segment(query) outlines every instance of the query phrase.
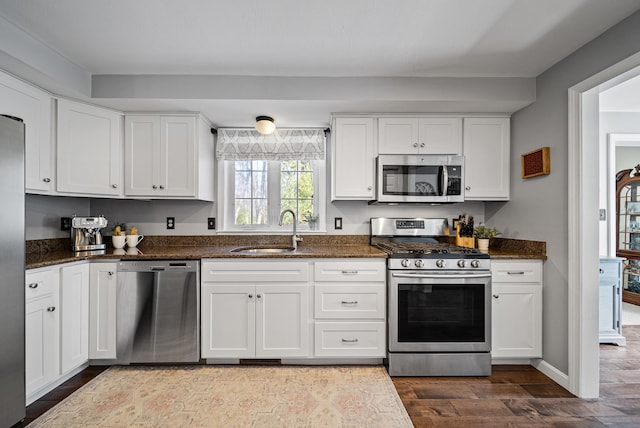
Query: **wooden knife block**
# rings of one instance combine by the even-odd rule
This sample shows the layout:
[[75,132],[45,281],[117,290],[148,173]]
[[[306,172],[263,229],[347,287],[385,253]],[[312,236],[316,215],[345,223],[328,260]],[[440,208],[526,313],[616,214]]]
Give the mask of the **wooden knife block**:
[[475,238],[473,237],[461,237],[460,234],[460,228],[458,224],[456,224],[456,245],[458,246],[470,248],[475,248]]

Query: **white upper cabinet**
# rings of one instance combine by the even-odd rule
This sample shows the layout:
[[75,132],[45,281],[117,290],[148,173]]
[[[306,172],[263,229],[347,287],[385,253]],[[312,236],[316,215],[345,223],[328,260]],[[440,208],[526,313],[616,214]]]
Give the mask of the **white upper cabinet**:
[[121,196],[122,168],[122,114],[109,110],[89,105],[61,99],[57,104],[57,190],[61,193],[72,193],[78,195],[103,196]]
[[375,158],[374,125],[375,119],[370,117],[341,117],[335,118],[332,134],[333,143],[332,152],[332,200],[374,200],[374,174]]
[[464,118],[464,142],[463,153],[465,157],[465,200],[509,200],[510,193],[510,119],[505,117],[498,117],[494,118]]
[[48,93],[1,72],[0,73],[0,114],[17,117],[23,120],[25,124],[25,185],[27,193],[36,193],[45,194],[53,192],[55,188],[53,169],[52,121],[52,98]]
[[378,154],[462,154],[462,119],[457,117],[380,117],[378,121],[379,134],[378,139]]
[[201,117],[193,115],[178,116],[160,115],[126,115],[125,123],[125,195],[158,199],[197,199],[213,201],[214,191],[214,154],[213,137],[210,132],[210,128]]

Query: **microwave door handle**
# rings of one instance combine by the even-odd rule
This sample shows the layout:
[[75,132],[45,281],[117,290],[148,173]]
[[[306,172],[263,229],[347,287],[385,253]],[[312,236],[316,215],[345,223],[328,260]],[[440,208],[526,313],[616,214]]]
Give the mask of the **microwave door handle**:
[[442,171],[441,178],[441,195],[446,196],[447,196],[448,186],[447,187],[448,181],[448,169],[446,165],[444,165],[440,167]]

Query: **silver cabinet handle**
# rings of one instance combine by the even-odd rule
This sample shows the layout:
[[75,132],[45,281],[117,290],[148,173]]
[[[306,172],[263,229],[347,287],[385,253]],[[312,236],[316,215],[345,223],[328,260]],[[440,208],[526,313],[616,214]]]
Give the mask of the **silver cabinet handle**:
[[32,283],[28,285],[29,288],[34,289],[38,287],[38,283]]
[[425,143],[421,143],[420,146],[422,148],[426,147],[425,146]]
[[357,275],[358,273],[358,271],[356,270],[343,270],[340,272],[344,275]]
[[467,190],[470,190],[470,186],[466,186],[465,189],[465,190],[469,191]]
[[118,188],[118,184],[112,184],[112,188],[115,188],[113,189]]
[[341,301],[341,304],[348,305],[353,305],[358,304],[358,301]]
[[526,273],[523,271],[508,271],[507,274],[510,275],[523,275]]
[[368,190],[372,190],[372,186],[368,186],[367,189]]
[[248,294],[248,298],[251,299],[253,298],[253,294],[249,293],[251,294]]
[[112,271],[108,271],[107,274],[109,276],[113,276],[114,274],[114,272]]
[[160,185],[159,187],[160,189],[164,189],[165,188],[164,185]]
[[256,296],[258,299],[262,298],[262,294],[258,293]]
[[152,187],[153,189],[157,189],[158,188],[157,185],[153,185]]
[[49,178],[43,178],[43,182],[47,183],[51,182],[51,179]]
[[49,307],[47,309],[48,312],[54,312],[56,308],[53,306]]
[[358,339],[357,338],[351,339],[347,339],[343,338],[340,340],[344,343],[357,343],[358,341]]
[[413,144],[413,147],[418,147],[418,143],[417,142]]
[[500,296],[496,294],[491,295],[494,296],[492,297],[498,299]]
[[605,273],[604,272],[604,271],[601,267],[599,270],[600,275],[601,274]]

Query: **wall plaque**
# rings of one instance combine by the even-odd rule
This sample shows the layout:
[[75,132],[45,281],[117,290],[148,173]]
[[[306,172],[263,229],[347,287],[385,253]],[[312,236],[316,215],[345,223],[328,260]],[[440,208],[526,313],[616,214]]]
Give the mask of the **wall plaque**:
[[546,175],[550,173],[550,147],[543,147],[521,155],[521,174],[523,179],[542,175]]

